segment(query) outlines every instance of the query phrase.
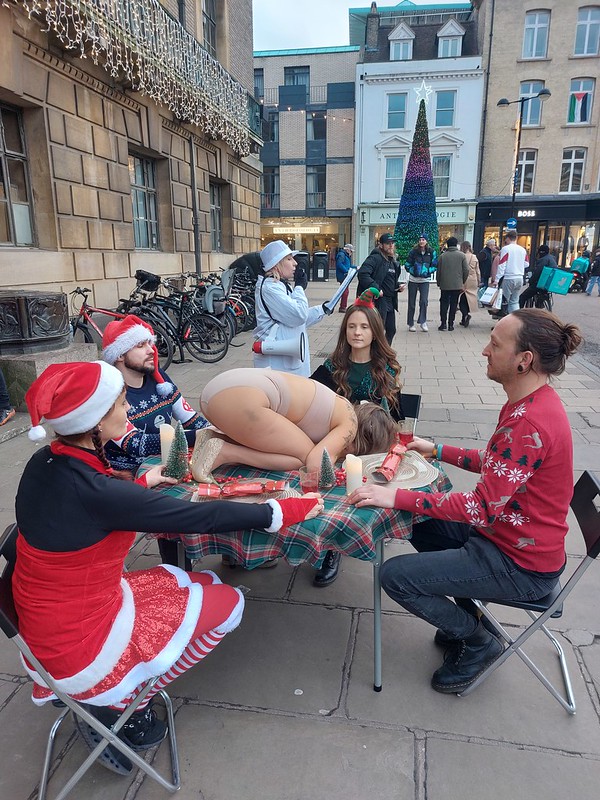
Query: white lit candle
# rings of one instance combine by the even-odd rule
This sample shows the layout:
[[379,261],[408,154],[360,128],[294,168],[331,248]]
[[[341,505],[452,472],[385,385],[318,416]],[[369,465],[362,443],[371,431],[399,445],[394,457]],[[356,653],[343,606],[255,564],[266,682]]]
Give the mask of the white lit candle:
[[362,486],[362,479],[363,475],[362,468],[362,462],[361,458],[348,453],[345,460],[346,480],[346,485],[347,495]]
[[166,465],[169,453],[174,437],[175,431],[171,424],[165,423],[159,426],[161,453],[161,461],[162,465]]

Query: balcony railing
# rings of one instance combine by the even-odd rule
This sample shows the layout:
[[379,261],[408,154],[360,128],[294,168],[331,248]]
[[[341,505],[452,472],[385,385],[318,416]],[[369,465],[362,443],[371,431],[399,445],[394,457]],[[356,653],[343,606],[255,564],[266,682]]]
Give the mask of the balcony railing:
[[306,196],[306,209],[318,209],[325,208],[325,202],[326,192],[309,192]]
[[[317,86],[311,86],[306,86],[307,92],[307,103],[312,104],[326,104],[327,100],[327,85]],[[261,99],[264,106],[279,106],[279,87],[265,88],[264,93]]]
[[23,8],[29,16],[39,17],[67,49],[74,49],[103,67],[113,78],[130,82],[133,88],[167,106],[178,119],[195,124],[213,139],[225,141],[239,156],[247,155],[250,148],[248,125],[249,121],[247,92],[183,27],[178,21],[167,13],[158,0],[2,0],[3,5],[14,5]]
[[261,193],[261,209],[267,210],[280,208],[280,193]]

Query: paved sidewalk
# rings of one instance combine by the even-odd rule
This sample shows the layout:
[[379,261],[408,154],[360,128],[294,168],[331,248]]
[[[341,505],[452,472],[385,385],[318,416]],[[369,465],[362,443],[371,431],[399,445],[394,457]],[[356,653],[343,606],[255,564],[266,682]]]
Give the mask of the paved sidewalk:
[[[579,710],[574,718],[565,713],[517,658],[513,658],[472,695],[465,699],[433,693],[428,683],[443,654],[433,645],[431,627],[383,600],[383,692],[372,691],[372,572],[370,564],[344,558],[338,581],[326,589],[313,588],[311,568],[293,569],[283,562],[275,570],[247,572],[221,568],[218,557],[210,557],[201,566],[215,568],[227,582],[247,587],[247,610],[240,629],[226,638],[212,656],[173,685],[182,771],[181,800],[215,800],[407,800],[558,800],[570,795],[585,800],[596,797],[600,780],[600,573],[594,564],[577,588],[562,619],[552,621],[566,648]],[[486,379],[482,351],[492,327],[487,312],[474,313],[470,328],[438,333],[437,291],[433,286],[428,333],[406,331],[406,297],[402,297],[395,343],[407,391],[423,394],[419,434],[447,442],[475,442],[491,435],[503,397],[502,389]],[[13,647],[4,641],[0,650],[0,799],[17,800],[34,797],[53,708],[35,709]],[[555,384],[568,411],[574,433],[576,478],[586,467],[600,472],[600,373],[585,360],[575,357]],[[14,494],[22,468],[36,447],[22,433],[28,419],[22,413],[0,430],[4,482],[0,489],[0,525],[13,519]],[[123,779],[95,766],[71,796],[88,800],[155,800],[169,795],[147,780]],[[194,406],[203,385],[221,370],[250,364],[250,334],[244,334],[221,363],[211,366],[194,363],[172,366],[170,375]],[[342,316],[336,313],[309,331],[313,368],[333,349]],[[58,737],[57,777],[84,755],[82,745],[68,727]],[[132,551],[130,567],[142,568],[158,562],[154,543],[141,540]],[[552,677],[558,678],[555,655],[542,646],[529,646]],[[568,535],[567,548],[575,563],[584,551],[576,525]],[[338,286],[333,281],[308,288],[313,302],[322,302]],[[464,490],[474,483],[474,477],[449,467],[454,486]],[[406,542],[386,546],[386,557],[411,549]],[[155,761],[166,767],[167,747],[161,747]],[[508,611],[503,618],[509,625],[518,625],[518,616]]]

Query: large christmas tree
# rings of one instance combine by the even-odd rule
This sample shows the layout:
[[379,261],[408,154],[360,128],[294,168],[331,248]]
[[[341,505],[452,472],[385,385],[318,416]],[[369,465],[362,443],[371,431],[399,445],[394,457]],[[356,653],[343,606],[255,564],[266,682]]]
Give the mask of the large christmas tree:
[[410,156],[408,165],[394,233],[398,258],[403,265],[410,251],[417,243],[420,236],[425,235],[432,250],[439,252],[439,237],[436,213],[436,205],[430,154],[428,127],[426,114],[425,101],[421,98]]

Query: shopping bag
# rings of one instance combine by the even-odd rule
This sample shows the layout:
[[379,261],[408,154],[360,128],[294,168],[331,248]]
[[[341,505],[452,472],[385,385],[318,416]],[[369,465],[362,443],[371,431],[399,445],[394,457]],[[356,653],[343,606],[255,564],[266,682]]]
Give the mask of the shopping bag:
[[479,300],[482,306],[491,306],[498,292],[498,289],[490,286],[491,287],[485,287],[479,290],[478,294]]
[[501,289],[497,289],[494,297],[492,300],[491,307],[496,310],[500,310],[502,305],[503,294]]

